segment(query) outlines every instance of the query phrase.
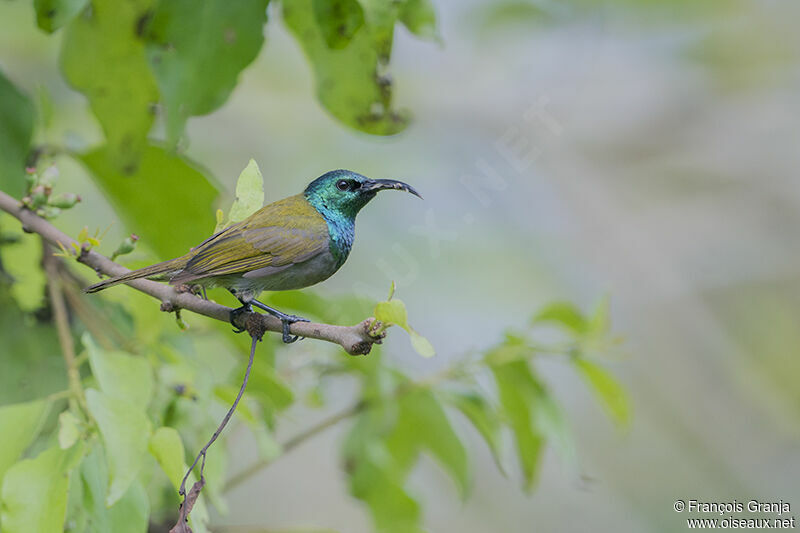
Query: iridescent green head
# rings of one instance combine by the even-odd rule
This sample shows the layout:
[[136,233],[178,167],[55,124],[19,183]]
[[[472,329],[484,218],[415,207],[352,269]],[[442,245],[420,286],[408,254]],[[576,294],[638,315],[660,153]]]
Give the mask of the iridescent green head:
[[360,209],[376,196],[377,192],[381,190],[391,189],[402,190],[422,198],[415,189],[404,182],[393,180],[373,180],[354,172],[346,170],[334,170],[324,174],[309,184],[304,193],[306,198],[326,219],[335,218],[345,218],[353,220]]

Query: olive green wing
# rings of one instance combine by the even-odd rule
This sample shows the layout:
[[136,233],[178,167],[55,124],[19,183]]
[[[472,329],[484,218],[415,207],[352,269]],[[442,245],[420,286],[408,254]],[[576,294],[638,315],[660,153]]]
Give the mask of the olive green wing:
[[171,283],[186,283],[203,278],[226,275],[245,274],[261,269],[270,273],[280,271],[292,265],[306,261],[329,249],[329,233],[326,221],[305,199],[301,194],[267,205],[243,221],[233,225],[208,239],[192,250],[192,255],[182,272],[172,278]]

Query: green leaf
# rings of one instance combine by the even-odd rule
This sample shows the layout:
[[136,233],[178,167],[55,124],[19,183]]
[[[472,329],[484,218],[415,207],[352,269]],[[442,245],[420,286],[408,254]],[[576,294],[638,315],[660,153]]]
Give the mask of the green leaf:
[[436,24],[436,13],[430,0],[406,0],[401,4],[399,17],[402,22],[412,33],[421,38],[435,40],[439,40]]
[[89,333],[83,333],[82,342],[87,351],[92,373],[97,380],[103,393],[125,400],[145,408],[151,399],[153,392],[153,379],[151,366],[144,356],[134,356],[121,351],[111,351],[100,348],[93,340]]
[[[317,97],[328,112],[347,126],[375,135],[390,135],[400,132],[407,126],[409,119],[408,113],[395,110],[392,106],[392,81],[384,72],[388,63],[391,50],[394,24],[397,16],[397,7],[392,3],[373,0],[362,0],[360,4],[363,10],[365,23],[358,27],[352,4],[341,3],[350,7],[343,39],[333,38],[330,21],[319,24],[313,8],[313,0],[283,0],[283,21],[302,47],[311,64],[315,77]],[[329,47],[329,40],[341,48]]]
[[146,31],[148,57],[162,94],[166,108],[167,135],[171,143],[177,142],[190,116],[207,114],[222,106],[236,85],[240,72],[255,59],[264,41],[263,27],[267,19],[266,11],[268,0],[239,0],[235,2],[224,0],[206,0],[200,5],[194,0],[174,0],[167,2],[159,2]]
[[526,490],[531,490],[537,480],[544,442],[543,436],[533,424],[533,403],[538,395],[538,386],[526,361],[518,360],[512,360],[492,367],[502,409],[515,438],[517,452],[524,479],[524,486]]
[[[10,293],[21,310],[27,312],[35,311],[42,306],[46,285],[46,278],[41,267],[42,255],[42,248],[41,239],[36,235],[28,235],[20,232],[18,241],[0,247],[0,262],[4,271],[14,280],[10,287]],[[18,222],[9,215],[2,213],[0,219],[3,228],[18,226]]]
[[622,427],[626,427],[630,424],[631,412],[630,404],[627,394],[624,389],[610,373],[600,366],[585,358],[576,358],[574,363],[579,372],[588,383],[603,407],[615,422]]
[[[62,43],[60,63],[67,82],[87,97],[92,110],[104,130],[108,148],[103,154],[106,159],[105,164],[127,175],[136,173],[141,155],[146,149],[148,133],[154,121],[154,107],[159,98],[157,85],[146,60],[144,44],[137,34],[153,5],[155,0],[93,0],[90,9],[67,25]],[[158,190],[147,188],[148,192]]]
[[[176,491],[179,490],[181,482],[187,468],[184,461],[185,453],[183,442],[179,434],[174,428],[162,427],[155,431],[149,442],[148,449],[159,464]],[[206,525],[209,519],[204,497],[201,493],[190,516],[190,523],[196,533],[206,532]],[[187,481],[187,487],[191,487],[196,478],[193,473]]]
[[144,356],[135,356],[119,351],[111,351],[105,350],[96,345],[89,333],[84,333],[82,341],[87,351],[92,373],[97,380],[103,393],[128,401],[143,408],[147,406],[152,397],[153,391],[153,379],[151,366]]
[[379,321],[387,325],[392,324],[400,326],[409,333],[412,346],[418,354],[424,357],[433,357],[435,354],[435,350],[431,343],[408,324],[407,311],[404,303],[398,299],[393,299],[377,303],[374,310],[374,317]]
[[587,321],[579,309],[574,304],[567,302],[556,302],[546,306],[537,313],[532,319],[532,324],[552,323],[576,334],[581,335],[585,333],[587,329]]
[[386,440],[387,446],[401,468],[406,470],[412,466],[419,451],[424,450],[430,453],[447,471],[456,483],[463,497],[467,494],[470,481],[469,461],[463,444],[453,429],[441,404],[430,390],[419,390],[402,395],[398,401],[400,411],[395,427]]
[[375,307],[374,314],[376,319],[387,324],[394,324],[406,329],[408,328],[407,311],[404,303],[401,300],[396,299],[387,301],[378,302]]
[[364,12],[358,0],[312,0],[313,13],[328,48],[339,49],[346,47],[350,42],[353,36],[364,24]]
[[223,224],[219,222],[215,229],[215,233],[234,223],[244,220],[263,206],[264,202],[264,198],[263,177],[255,160],[250,159],[249,163],[239,176],[236,187],[236,197],[229,213],[227,221]]
[[83,10],[88,3],[88,0],[34,0],[34,5],[36,12],[37,25],[41,29],[49,33],[51,33],[62,27]]
[[248,396],[256,400],[261,408],[262,414],[271,426],[273,422],[274,415],[290,406],[294,401],[294,393],[278,375],[273,368],[264,362],[256,361],[252,367],[248,388]]
[[63,411],[59,416],[58,442],[61,449],[67,449],[73,446],[78,439],[81,433],[79,425],[80,423],[78,419],[69,411]]
[[610,297],[607,294],[600,299],[588,321],[586,326],[587,336],[599,339],[605,338],[610,331]]
[[90,413],[97,422],[108,457],[110,484],[105,504],[111,506],[122,497],[138,474],[146,457],[151,430],[150,423],[141,406],[117,397],[107,395],[90,388],[85,394]]
[[409,328],[410,339],[412,346],[417,353],[424,357],[429,358],[435,356],[436,352],[433,346],[428,339],[424,337],[414,330]]
[[381,443],[374,442],[364,447],[364,454],[354,459],[350,467],[350,488],[353,496],[362,500],[369,506],[377,533],[423,533],[420,524],[421,515],[419,505],[404,489],[402,477],[398,477],[392,465],[392,458]]
[[559,455],[565,465],[573,467],[577,465],[577,454],[574,440],[565,416],[557,402],[545,387],[537,381],[536,398],[532,401],[534,422],[537,431],[543,435]]
[[[248,427],[252,432],[256,442],[260,458],[266,460],[271,460],[279,456],[281,452],[281,446],[275,439],[267,426],[266,421],[256,415],[249,405],[250,402],[257,403],[258,401],[249,394],[245,394],[237,407],[236,413]],[[232,405],[239,391],[239,388],[231,385],[222,385],[215,388],[214,392],[216,397],[226,406]]]
[[0,404],[18,403],[35,399],[67,388],[66,372],[56,333],[52,325],[30,320],[23,314],[14,300],[10,297],[8,287],[0,282],[0,336],[3,340],[2,372],[0,370]]
[[0,189],[17,198],[21,198],[26,189],[25,174],[25,166],[33,134],[35,117],[34,106],[28,97],[18,89],[0,71]]
[[499,413],[495,409],[483,396],[474,392],[449,392],[442,395],[443,399],[462,413],[472,424],[485,440],[499,469],[503,472],[505,471],[503,453],[502,426]]
[[532,356],[532,351],[526,339],[507,333],[503,342],[492,348],[487,352],[484,358],[485,362],[490,366],[496,366],[515,361],[525,361]]
[[0,452],[0,482],[11,465],[15,463],[31,443],[40,431],[49,410],[49,403],[44,400],[39,400],[31,402],[9,405],[0,407]]
[[80,471],[82,483],[82,512],[88,515],[88,524],[82,531],[89,533],[104,533],[108,532],[121,533],[142,533],[146,531],[150,512],[148,497],[140,481],[135,480],[121,498],[111,507],[106,507],[107,491],[108,469],[100,446],[94,446],[92,452],[85,457],[81,464]]
[[83,455],[83,446],[79,445],[64,451],[57,447],[46,450],[33,459],[29,459],[18,462],[7,471],[2,484],[0,520],[4,533],[62,533],[66,511],[70,472]]
[[[221,405],[228,407],[233,404],[240,390],[238,386],[228,385],[220,385],[214,388],[214,396],[219,400]],[[254,422],[258,419],[248,404],[244,395],[241,402],[240,400],[233,417],[241,418],[241,420],[248,423]]]
[[150,453],[154,456],[175,489],[178,490],[185,471],[184,461],[185,453],[182,440],[178,432],[174,428],[168,427],[161,427],[156,430],[150,439],[148,447]]
[[154,248],[157,253],[165,257],[174,257],[186,253],[188,249],[207,237],[211,228],[200,222],[209,220],[218,191],[205,172],[199,169],[187,159],[170,154],[163,147],[149,146],[144,149],[138,171],[128,176],[119,172],[108,162],[107,148],[100,148],[79,157],[92,173],[96,183],[100,186],[128,227],[141,237],[141,241]]
[[147,493],[139,480],[135,480],[121,498],[112,506],[108,510],[111,527],[106,530],[98,530],[97,533],[103,533],[107,531],[112,531],[115,533],[142,533],[147,531],[149,515],[150,515],[150,504]]

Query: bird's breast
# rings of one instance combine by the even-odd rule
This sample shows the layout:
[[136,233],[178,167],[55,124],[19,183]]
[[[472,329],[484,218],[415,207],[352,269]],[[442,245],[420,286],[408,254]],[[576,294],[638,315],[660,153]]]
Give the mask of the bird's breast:
[[257,293],[263,291],[276,291],[301,289],[318,283],[327,279],[335,273],[341,266],[333,254],[326,250],[303,262],[277,267],[266,267],[251,271],[243,276],[237,276],[228,282],[235,288],[245,290],[251,290]]

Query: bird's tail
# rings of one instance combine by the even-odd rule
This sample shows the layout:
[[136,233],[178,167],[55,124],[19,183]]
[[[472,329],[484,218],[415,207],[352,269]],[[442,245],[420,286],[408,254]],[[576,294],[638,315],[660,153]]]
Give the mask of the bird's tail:
[[83,292],[90,293],[94,293],[115,285],[142,278],[149,278],[160,275],[168,274],[178,271],[186,265],[187,258],[184,256],[128,272],[120,276],[110,278],[85,288]]

